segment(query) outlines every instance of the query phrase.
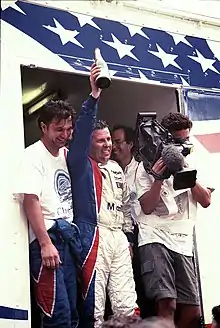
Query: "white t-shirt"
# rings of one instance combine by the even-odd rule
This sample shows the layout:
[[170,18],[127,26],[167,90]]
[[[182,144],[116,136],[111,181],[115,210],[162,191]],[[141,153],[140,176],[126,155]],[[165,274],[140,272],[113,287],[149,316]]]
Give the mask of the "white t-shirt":
[[140,162],[136,161],[134,157],[133,157],[131,161],[125,168],[124,172],[126,181],[130,191],[130,198],[131,212],[132,218],[136,223],[136,219],[139,214],[140,214],[141,210],[141,209],[137,195],[136,189],[135,182],[136,175],[139,163]]
[[[37,141],[37,142],[26,148],[17,173],[17,179],[13,195],[21,202],[23,202],[24,194],[33,194],[38,196],[44,217],[47,230],[53,226],[55,219],[62,218],[72,222],[73,218],[73,211],[71,187],[70,179],[67,167],[65,154],[67,150],[66,148],[61,148],[57,157],[53,156],[47,149],[41,141]],[[29,231],[30,243],[36,238],[30,226]]]
[[[137,219],[139,227],[139,246],[154,242],[163,244],[164,245],[171,250],[187,256],[192,256],[193,248],[193,228],[195,223],[197,203],[193,199],[190,189],[181,190],[175,191],[173,188],[173,177],[171,177],[164,181],[161,190],[161,195],[160,200],[154,211],[148,215],[144,214],[142,210]],[[136,185],[138,200],[146,192],[150,190],[153,183],[154,179],[151,175],[147,174],[142,163],[138,167],[136,178]]]

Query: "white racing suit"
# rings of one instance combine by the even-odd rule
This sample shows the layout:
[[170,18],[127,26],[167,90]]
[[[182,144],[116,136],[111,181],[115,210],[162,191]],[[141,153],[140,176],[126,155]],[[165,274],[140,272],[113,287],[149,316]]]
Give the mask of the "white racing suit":
[[130,197],[128,188],[125,182],[125,178],[121,168],[116,162],[110,161],[105,165],[99,165],[89,157],[90,142],[94,123],[96,119],[97,107],[97,101],[91,95],[83,105],[81,112],[77,121],[73,140],[70,144],[70,150],[67,157],[67,161],[71,179],[74,209],[74,220],[80,230],[82,249],[82,285],[83,309],[81,314],[80,327],[87,328],[100,327],[103,321],[107,288],[114,314],[120,314],[131,315],[140,312],[136,303],[136,295],[129,246],[129,241],[132,241],[133,234],[132,223],[130,212]]
[[103,319],[105,303],[106,285],[112,307],[113,313],[121,313],[131,315],[137,310],[135,286],[128,240],[133,241],[132,223],[130,211],[130,193],[127,186],[123,172],[119,165],[113,161],[109,161],[105,166],[99,165],[102,175],[102,194],[100,210],[98,217],[99,237],[99,245],[96,264],[96,274],[95,297],[96,301],[95,310],[95,317],[98,321],[96,326],[99,327]]

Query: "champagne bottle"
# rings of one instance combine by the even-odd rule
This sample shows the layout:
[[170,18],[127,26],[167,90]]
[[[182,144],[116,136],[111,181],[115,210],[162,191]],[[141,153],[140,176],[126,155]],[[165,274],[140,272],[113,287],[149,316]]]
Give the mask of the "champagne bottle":
[[107,64],[104,60],[102,56],[99,48],[96,48],[94,52],[95,61],[96,65],[100,67],[101,69],[101,71],[99,75],[96,79],[96,84],[98,88],[103,89],[107,88],[110,86],[111,82],[111,80]]

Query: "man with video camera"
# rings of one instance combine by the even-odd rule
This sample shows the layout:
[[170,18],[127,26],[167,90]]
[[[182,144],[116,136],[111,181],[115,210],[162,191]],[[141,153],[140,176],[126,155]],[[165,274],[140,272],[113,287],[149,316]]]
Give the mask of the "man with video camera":
[[[199,327],[200,317],[199,297],[197,287],[197,281],[193,259],[193,232],[197,202],[204,208],[209,207],[211,200],[211,191],[196,180],[194,187],[185,189],[174,190],[173,183],[173,176],[166,179],[163,175],[167,168],[162,158],[159,158],[154,164],[149,172],[142,162],[139,166],[136,178],[136,188],[142,211],[138,218],[139,232],[139,247],[142,277],[147,297],[155,301],[157,316],[174,319],[174,314],[179,314],[177,323],[179,328],[194,328]],[[192,123],[187,116],[177,113],[170,113],[162,119],[161,126],[170,132],[177,144],[187,142],[192,127]]]

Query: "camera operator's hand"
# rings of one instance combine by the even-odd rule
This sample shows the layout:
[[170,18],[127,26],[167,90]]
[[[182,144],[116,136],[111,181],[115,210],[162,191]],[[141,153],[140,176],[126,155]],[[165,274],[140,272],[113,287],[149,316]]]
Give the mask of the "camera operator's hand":
[[152,172],[152,174],[156,180],[164,180],[160,177],[162,176],[166,169],[166,167],[164,163],[163,162],[162,158],[160,158],[153,166],[151,170]]
[[102,90],[98,88],[95,81],[96,81],[96,79],[100,73],[101,72],[101,68],[94,63],[91,67],[90,72],[90,79],[91,91],[92,91],[91,93],[93,97],[97,99],[100,95],[101,91]]

